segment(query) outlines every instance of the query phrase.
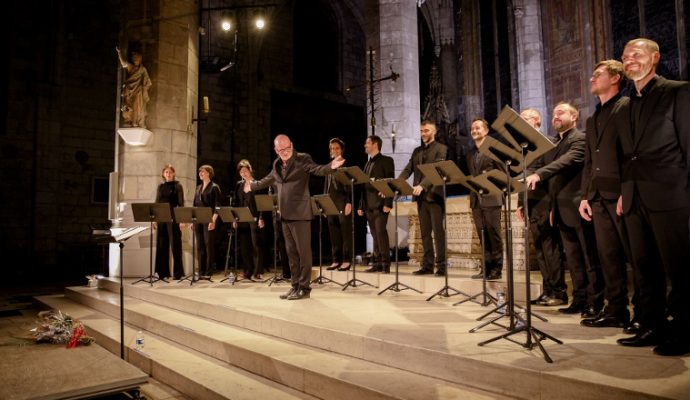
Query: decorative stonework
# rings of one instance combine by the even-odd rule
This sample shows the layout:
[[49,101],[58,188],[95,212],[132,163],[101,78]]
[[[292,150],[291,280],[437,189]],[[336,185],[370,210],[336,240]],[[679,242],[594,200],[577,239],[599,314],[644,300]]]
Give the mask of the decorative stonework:
[[[479,269],[481,261],[481,244],[473,222],[471,210],[469,206],[469,197],[463,196],[449,199],[448,204],[447,226],[448,256],[451,268],[468,269]],[[409,234],[408,238],[410,265],[419,265],[422,257],[422,241],[419,226],[419,221],[416,208],[408,203],[405,209],[408,213]],[[515,217],[514,211],[517,204],[517,196],[513,195],[512,201],[511,221],[513,229],[513,257],[515,270],[525,270],[524,253],[525,238],[524,231],[525,224]],[[534,251],[530,250],[531,265],[534,265]],[[502,227],[505,222],[502,215]],[[504,261],[505,259],[505,242],[504,244]]]

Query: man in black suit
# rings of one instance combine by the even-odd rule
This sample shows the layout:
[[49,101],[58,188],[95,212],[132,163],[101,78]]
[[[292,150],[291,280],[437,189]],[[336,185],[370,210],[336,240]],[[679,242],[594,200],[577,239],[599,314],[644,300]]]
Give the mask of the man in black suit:
[[[446,267],[446,254],[445,239],[446,233],[443,226],[443,211],[445,207],[442,186],[434,187],[429,180],[417,169],[418,165],[436,162],[445,160],[447,156],[447,146],[435,141],[435,137],[437,128],[434,122],[427,120],[421,121],[420,134],[423,144],[414,150],[407,165],[400,174],[399,178],[406,179],[413,174],[413,195],[417,202],[417,208],[419,217],[423,248],[423,257],[421,268],[413,273],[417,275],[430,274],[434,273],[434,265],[436,265],[436,276],[444,276]],[[434,237],[432,241],[432,230]]]
[[590,226],[585,226],[579,214],[578,209],[582,194],[580,187],[584,159],[585,135],[577,129],[575,125],[579,114],[577,109],[569,103],[561,102],[554,108],[552,122],[553,127],[559,134],[555,148],[544,155],[544,165],[526,178],[526,184],[533,190],[540,181],[547,185],[551,203],[550,219],[552,224],[558,226],[563,244],[566,260],[573,283],[573,301],[569,307],[558,309],[563,313],[570,314],[581,313],[582,317],[595,317],[603,305],[603,285],[596,255],[596,250]]
[[590,81],[592,94],[598,97],[600,102],[593,115],[586,121],[586,136],[585,159],[581,185],[583,194],[578,211],[583,219],[593,222],[598,252],[605,285],[606,308],[598,317],[581,320],[581,325],[591,327],[626,327],[629,322],[626,256],[624,245],[627,241],[620,217],[616,216],[616,205],[620,192],[620,183],[618,162],[615,157],[618,135],[612,120],[623,104],[627,104],[627,98],[620,95],[620,88],[624,80],[622,62],[615,60],[603,60],[595,66]]
[[[632,263],[639,289],[640,328],[635,336],[617,340],[619,344],[627,346],[641,346],[656,345],[654,352],[660,355],[680,355],[690,353],[690,238],[688,222],[690,212],[690,83],[667,80],[655,74],[660,57],[658,44],[648,39],[634,39],[626,44],[622,58],[626,77],[634,81],[636,92],[631,96],[629,104],[618,113],[616,120],[621,150],[621,196],[616,210],[622,216],[627,230]],[[667,296],[667,282],[671,283]]]
[[[496,280],[501,278],[503,263],[503,245],[500,226],[502,199],[502,195],[480,195],[471,191],[470,196],[470,206],[478,235],[483,238],[485,274],[487,280]],[[489,133],[489,124],[485,119],[476,118],[472,121],[470,134],[474,142],[471,146],[466,157],[467,167],[470,175],[476,176],[493,169],[500,169],[500,165],[490,158],[482,154],[478,150]],[[484,276],[484,271],[479,272],[471,278],[481,280]]]
[[[393,198],[382,198],[377,190],[372,185],[365,185],[358,209],[358,216],[366,215],[374,246],[372,267],[364,271],[390,273],[390,244],[387,229],[388,216],[393,204]],[[372,179],[394,178],[394,160],[390,157],[381,154],[382,138],[372,135],[365,140],[365,150],[369,157],[363,171]],[[339,270],[345,270],[342,266]]]
[[[327,175],[325,181],[324,193],[329,195],[340,213],[337,215],[331,215],[327,217],[332,253],[332,265],[327,268],[327,270],[334,270],[340,267],[349,269],[351,257],[352,241],[352,209],[350,189],[349,185],[344,185],[336,180],[333,175]],[[329,141],[329,150],[331,158],[334,159],[343,155],[345,150],[345,144],[340,138],[334,138]]]
[[314,163],[308,154],[295,152],[288,136],[280,134],[274,140],[274,149],[278,156],[269,174],[259,181],[245,182],[245,191],[256,191],[273,185],[277,190],[278,205],[284,237],[290,265],[292,287],[286,294],[279,296],[283,299],[294,300],[310,297],[310,286],[312,263],[311,240],[311,222],[313,218],[309,188],[309,178],[311,174],[322,176],[329,174],[342,165],[344,161],[341,157],[335,158],[330,164],[320,165]]
[[[528,206],[530,229],[535,249],[535,255],[542,277],[543,287],[542,294],[538,299],[531,301],[535,304],[545,306],[559,306],[568,303],[567,287],[564,279],[563,252],[559,229],[551,225],[549,218],[551,207],[551,199],[548,194],[547,188],[542,185],[537,185],[534,190],[528,191]],[[525,108],[520,114],[523,119],[537,130],[541,131],[541,115],[539,111],[533,108]],[[525,220],[522,195],[520,197],[516,215],[521,221]],[[528,166],[528,171],[534,171],[543,165],[543,157],[541,157]]]

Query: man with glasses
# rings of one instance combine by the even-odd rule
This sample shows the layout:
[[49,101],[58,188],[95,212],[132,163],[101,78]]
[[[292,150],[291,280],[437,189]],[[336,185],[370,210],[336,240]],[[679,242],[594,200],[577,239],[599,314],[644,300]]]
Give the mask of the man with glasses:
[[309,181],[310,175],[324,176],[330,174],[344,163],[344,159],[340,156],[334,158],[330,164],[321,165],[314,163],[310,155],[303,153],[295,152],[291,141],[287,135],[280,134],[274,140],[274,149],[278,157],[274,162],[270,173],[261,180],[252,182],[245,182],[244,191],[251,191],[261,190],[272,185],[276,190],[278,205],[288,258],[290,266],[292,287],[288,292],[280,296],[281,299],[296,300],[310,297],[310,286],[312,263],[311,238],[311,221],[313,217],[312,212],[309,188]]

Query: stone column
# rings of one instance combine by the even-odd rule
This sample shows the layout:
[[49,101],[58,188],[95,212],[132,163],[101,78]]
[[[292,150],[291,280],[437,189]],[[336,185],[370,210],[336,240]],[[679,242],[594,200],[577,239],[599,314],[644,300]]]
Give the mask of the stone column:
[[[191,206],[196,184],[197,126],[193,119],[199,117],[198,105],[198,4],[191,0],[173,2],[161,0],[151,8],[151,1],[146,7],[132,0],[126,6],[125,14],[127,19],[123,24],[124,44],[135,42],[142,43],[143,63],[147,68],[153,84],[149,91],[150,97],[146,127],[153,133],[145,146],[132,146],[119,139],[116,152],[119,177],[119,189],[117,199],[118,224],[124,227],[134,226],[130,203],[155,201],[157,186],[162,182],[161,171],[164,165],[172,164],[176,171],[176,178],[184,186],[185,205]],[[147,276],[149,272],[149,237],[147,232],[126,242],[124,260],[124,276]],[[183,234],[184,262],[185,272],[191,271],[191,230],[185,229]],[[110,275],[119,274],[119,259],[116,245],[110,251]]]
[[[417,9],[416,2],[407,0],[379,1],[380,31],[380,45],[377,56],[379,61],[377,67],[382,77],[390,73],[389,66],[401,76],[394,82],[389,80],[381,83],[379,101],[376,114],[377,118],[376,132],[384,141],[382,152],[393,157],[395,161],[396,174],[406,165],[413,149],[420,144],[419,133],[420,116],[418,52]],[[392,149],[392,129],[395,128],[395,154]],[[385,116],[385,120],[379,116]]]
[[515,3],[514,7],[517,59],[520,105],[524,108],[530,107],[538,109],[542,115],[542,126],[548,125],[550,110],[547,110],[546,99],[544,59],[544,52],[542,34],[540,0],[523,0]]

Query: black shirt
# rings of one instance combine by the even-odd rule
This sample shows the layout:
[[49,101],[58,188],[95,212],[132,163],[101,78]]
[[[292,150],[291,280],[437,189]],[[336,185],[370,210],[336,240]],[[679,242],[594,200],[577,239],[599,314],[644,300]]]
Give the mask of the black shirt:
[[644,86],[639,95],[637,93],[633,94],[630,98],[631,110],[631,132],[634,138],[636,126],[638,126],[640,122],[640,118],[643,107],[648,94],[657,81],[657,76],[655,76]]

